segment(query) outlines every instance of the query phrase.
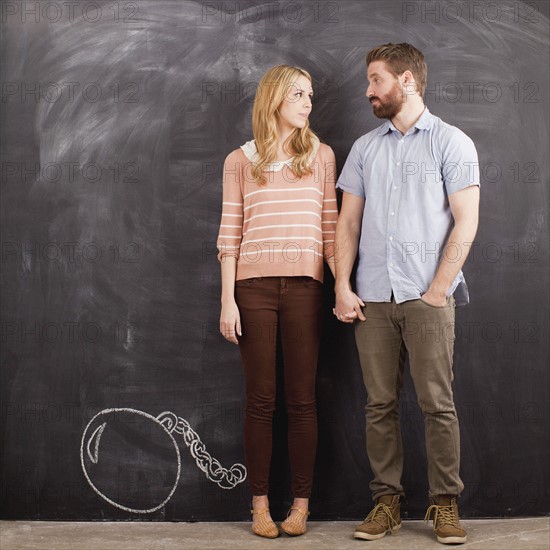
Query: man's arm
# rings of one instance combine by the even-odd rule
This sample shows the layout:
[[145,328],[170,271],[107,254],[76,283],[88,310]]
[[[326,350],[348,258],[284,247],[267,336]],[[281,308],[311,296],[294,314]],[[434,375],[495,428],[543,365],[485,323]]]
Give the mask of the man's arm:
[[436,274],[428,290],[421,298],[432,305],[439,306],[445,305],[447,292],[455,278],[464,264],[477,231],[479,214],[480,189],[478,185],[471,185],[448,196],[450,206],[454,221],[454,225],[444,249]]
[[352,269],[357,254],[365,199],[353,194],[344,192],[341,210],[339,216],[336,231],[336,279],[335,283],[336,303],[333,311],[340,321],[352,323],[356,317],[365,320],[361,307],[365,305],[362,301],[352,290],[350,279]]

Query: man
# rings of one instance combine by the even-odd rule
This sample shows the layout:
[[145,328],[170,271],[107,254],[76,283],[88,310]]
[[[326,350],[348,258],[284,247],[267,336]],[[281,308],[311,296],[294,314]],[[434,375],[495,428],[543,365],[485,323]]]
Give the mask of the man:
[[[430,113],[423,101],[427,78],[427,67],[422,53],[410,44],[383,44],[367,54],[368,98],[377,117],[387,119],[385,123],[360,138],[354,143],[337,184],[344,193],[336,234],[336,303],[333,312],[341,322],[355,323],[355,335],[367,393],[366,420],[367,451],[374,477],[370,485],[375,505],[363,523],[356,528],[355,538],[377,540],[401,527],[399,498],[405,494],[401,483],[403,456],[399,419],[399,399],[405,355],[408,351],[410,369],[419,404],[424,414],[430,503],[425,519],[433,515],[437,540],[442,543],[462,543],[466,541],[466,533],[459,521],[457,498],[465,487],[459,476],[459,428],[451,389],[454,335],[455,306],[469,303],[468,290],[461,270],[477,231],[479,203],[479,173],[477,153],[473,141],[460,130]],[[356,293],[351,289],[350,277],[357,252]]]

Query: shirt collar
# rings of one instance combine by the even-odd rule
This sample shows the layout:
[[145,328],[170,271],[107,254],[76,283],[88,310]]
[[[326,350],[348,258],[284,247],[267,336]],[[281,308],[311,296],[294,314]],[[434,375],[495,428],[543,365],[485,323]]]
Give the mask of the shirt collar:
[[392,130],[392,131],[396,130],[394,126],[391,122],[390,120],[386,120],[380,127],[378,134],[380,135],[384,135],[388,133],[388,131]]
[[431,129],[433,122],[434,116],[430,112],[427,106],[426,106],[422,114],[419,118],[414,125],[417,129],[422,130],[427,130]]
[[[257,162],[258,158],[257,148],[255,143],[255,139],[247,142],[243,145],[241,147],[247,159],[253,163]],[[270,164],[266,167],[265,171],[272,171],[277,172],[283,169],[284,165],[291,166],[294,159],[293,157],[285,161],[276,161]],[[320,146],[320,141],[315,137],[313,151],[310,157],[310,164],[314,160]]]
[[[433,122],[434,117],[430,112],[427,106],[425,106],[424,110],[419,118],[413,126],[413,128],[417,128],[419,130],[427,130],[431,129]],[[387,134],[391,130],[397,132],[398,131],[390,120],[386,120],[386,121],[380,128],[378,134],[383,135]]]

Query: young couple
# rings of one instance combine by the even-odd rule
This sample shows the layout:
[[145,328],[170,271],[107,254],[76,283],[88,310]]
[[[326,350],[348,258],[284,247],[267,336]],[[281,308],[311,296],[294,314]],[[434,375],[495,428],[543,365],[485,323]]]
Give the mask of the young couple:
[[[276,391],[276,343],[279,330],[283,353],[285,402],[288,415],[288,439],[293,503],[280,528],[289,535],[305,534],[317,442],[315,383],[322,318],[324,259],[335,278],[335,315],[340,322],[353,324],[368,398],[366,407],[367,451],[374,477],[370,485],[375,505],[353,536],[372,541],[401,528],[400,507],[403,454],[398,411],[404,360],[408,353],[411,374],[425,423],[430,502],[425,519],[433,518],[437,540],[443,543],[463,543],[467,536],[459,521],[457,499],[464,487],[459,475],[459,428],[451,389],[455,306],[469,302],[466,284],[461,269],[477,230],[479,201],[479,170],[475,145],[463,132],[430,113],[423,102],[428,73],[423,54],[407,43],[381,45],[367,54],[367,97],[376,116],[387,121],[355,142],[336,184],[335,153],[310,130],[308,119],[312,109],[312,77],[303,69],[282,65],[270,69],[259,83],[253,110],[253,139],[228,155],[224,163],[222,219],[217,243],[222,275],[220,330],[226,339],[240,347],[246,390],[244,436],[245,458],[252,497],[253,533],[273,539],[281,533],[269,514],[268,485],[272,445],[272,422]],[[343,191],[341,210],[338,216],[335,187]],[[358,255],[355,290],[350,283],[351,271]]]

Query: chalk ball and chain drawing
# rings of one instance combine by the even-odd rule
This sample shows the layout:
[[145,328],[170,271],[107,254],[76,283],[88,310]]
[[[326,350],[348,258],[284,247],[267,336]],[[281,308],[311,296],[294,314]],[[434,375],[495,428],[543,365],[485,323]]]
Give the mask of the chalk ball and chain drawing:
[[123,510],[136,513],[150,513],[160,509],[170,500],[179,482],[181,473],[181,459],[179,447],[174,436],[180,436],[188,448],[199,469],[205,474],[206,478],[223,489],[232,489],[245,480],[247,475],[246,467],[238,462],[229,468],[224,468],[219,461],[210,455],[200,437],[186,420],[169,411],[162,412],[156,417],[139,410],[128,408],[108,408],[97,413],[86,426],[81,439],[80,458],[83,472],[92,489],[107,502]]

